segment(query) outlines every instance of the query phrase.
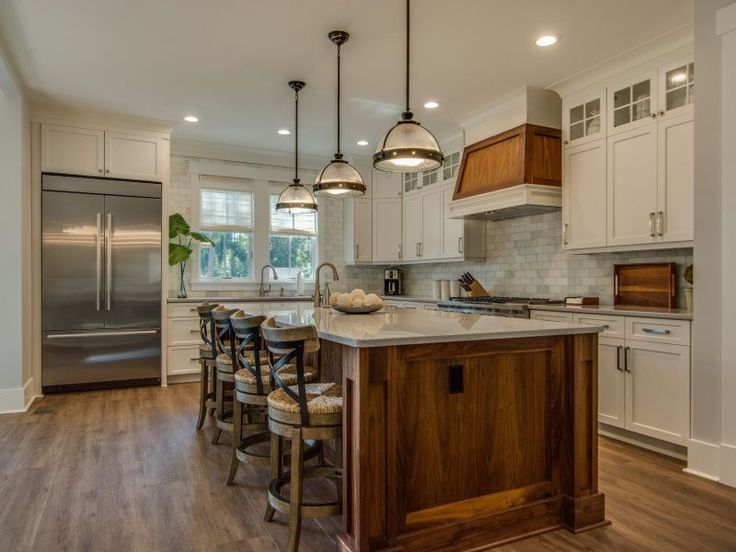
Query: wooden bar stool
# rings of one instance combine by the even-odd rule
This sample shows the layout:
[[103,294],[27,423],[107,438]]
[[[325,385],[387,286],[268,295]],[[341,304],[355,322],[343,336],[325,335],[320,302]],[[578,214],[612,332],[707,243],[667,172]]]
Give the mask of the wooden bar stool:
[[201,371],[200,407],[196,430],[201,429],[208,411],[213,415],[215,408],[215,393],[214,389],[216,376],[215,371],[215,362],[216,352],[214,336],[214,322],[211,311],[219,306],[216,304],[204,303],[197,306],[197,310],[199,317],[199,329],[201,338],[203,342],[199,346],[199,359]]
[[[271,481],[268,488],[268,505],[265,516],[266,521],[272,521],[275,511],[289,514],[289,540],[287,546],[288,552],[296,552],[299,544],[302,517],[314,518],[335,516],[342,514],[342,483],[341,456],[342,406],[341,385],[334,383],[307,383],[305,376],[304,354],[319,351],[320,343],[314,327],[278,327],[274,319],[269,317],[260,327],[268,352],[271,375],[277,387],[267,398],[269,428],[271,432]],[[337,486],[337,500],[328,502],[307,502],[303,500],[303,488],[304,478],[318,477],[334,479]],[[322,462],[316,466],[304,466],[305,440],[334,440],[337,453],[334,467],[326,465]],[[279,370],[291,362],[296,366],[296,385],[290,386],[279,376]],[[283,473],[283,438],[291,440],[290,472]],[[290,485],[290,497],[284,497],[280,491],[286,484]],[[275,355],[283,355],[276,361]]]
[[238,309],[227,309],[223,307],[218,307],[212,311],[216,354],[215,361],[216,368],[215,401],[215,430],[211,443],[216,445],[223,430],[231,432],[233,428],[232,421],[232,385],[234,381],[234,373],[237,369],[237,360],[234,360],[235,343],[230,321],[230,316],[235,313]]
[[[268,465],[270,461],[270,451],[264,450],[263,443],[270,442],[270,433],[265,422],[267,415],[267,396],[275,389],[272,380],[266,352],[260,350],[260,328],[265,316],[249,316],[240,311],[232,315],[230,320],[236,343],[235,355],[240,370],[234,373],[235,389],[233,403],[233,431],[231,467],[227,480],[228,485],[233,484],[240,462]],[[295,364],[287,364],[278,371],[279,378],[288,385],[297,384],[297,370]],[[318,381],[318,370],[307,365],[304,370],[305,381],[309,382]],[[307,448],[305,457],[310,458],[321,453],[321,444]],[[243,429],[248,427],[263,431],[243,437]],[[249,424],[242,424],[243,416],[247,416]],[[264,419],[263,423],[253,423]],[[241,419],[241,424],[235,423]]]

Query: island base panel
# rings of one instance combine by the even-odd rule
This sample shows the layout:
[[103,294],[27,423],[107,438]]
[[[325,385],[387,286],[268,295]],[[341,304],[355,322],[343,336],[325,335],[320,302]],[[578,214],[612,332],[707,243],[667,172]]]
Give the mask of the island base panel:
[[342,380],[344,397],[343,434],[344,501],[343,530],[338,539],[341,551],[438,550],[481,549],[563,527],[575,533],[605,524],[603,496],[597,489],[597,336],[593,334],[574,335],[358,349],[325,341],[322,351],[322,368],[327,377]]

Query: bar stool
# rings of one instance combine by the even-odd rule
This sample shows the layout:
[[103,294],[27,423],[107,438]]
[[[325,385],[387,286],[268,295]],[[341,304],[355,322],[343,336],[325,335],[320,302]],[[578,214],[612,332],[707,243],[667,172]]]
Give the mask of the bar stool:
[[232,384],[234,380],[234,373],[237,369],[234,364],[234,357],[235,343],[230,321],[230,316],[235,313],[238,309],[227,309],[223,307],[218,307],[212,311],[214,326],[215,349],[216,353],[215,362],[216,368],[215,391],[215,430],[211,443],[216,445],[223,430],[232,432],[232,405],[226,410],[227,404],[232,397]]
[[[265,516],[266,521],[271,521],[276,511],[289,514],[289,538],[286,551],[296,552],[299,544],[302,517],[314,518],[335,516],[342,514],[342,477],[341,460],[342,406],[341,385],[334,383],[307,383],[305,377],[304,354],[319,351],[320,343],[314,327],[278,327],[274,319],[269,317],[260,327],[267,348],[272,379],[278,388],[269,394],[267,399],[269,428],[271,432],[271,481],[268,488],[268,504]],[[335,479],[337,487],[337,500],[328,502],[304,502],[303,497],[303,479],[312,477]],[[334,440],[337,453],[334,467],[323,464],[304,467],[305,442],[307,440]],[[279,370],[291,361],[296,363],[297,385],[289,386],[279,376]],[[283,438],[291,440],[290,472],[283,473]],[[286,484],[290,485],[290,497],[284,497],[280,491]],[[283,355],[279,360],[275,360],[275,355]]]
[[200,406],[198,419],[196,427],[197,431],[201,429],[208,411],[213,415],[215,408],[215,359],[216,353],[214,337],[214,323],[211,311],[219,306],[216,304],[211,304],[206,302],[197,306],[197,310],[199,317],[199,329],[201,338],[203,342],[199,346],[199,358],[201,373]]
[[[266,352],[255,345],[261,342],[260,329],[261,323],[266,320],[264,316],[249,316],[240,311],[232,315],[230,320],[236,343],[235,356],[240,370],[234,373],[235,387],[233,405],[233,430],[231,466],[227,481],[228,486],[233,484],[240,462],[268,465],[270,461],[270,452],[258,446],[270,441],[270,433],[265,422],[267,414],[267,397],[275,388],[272,380]],[[278,377],[288,385],[297,384],[297,369],[295,364],[287,364],[278,370]],[[309,382],[318,381],[318,370],[307,365],[304,370],[305,381]],[[310,458],[321,453],[321,443],[316,446],[309,447],[304,456]],[[261,429],[262,431],[243,437],[243,428]],[[247,415],[249,423],[245,425],[236,423]],[[264,423],[253,422],[263,419]],[[246,350],[253,345],[253,351]]]

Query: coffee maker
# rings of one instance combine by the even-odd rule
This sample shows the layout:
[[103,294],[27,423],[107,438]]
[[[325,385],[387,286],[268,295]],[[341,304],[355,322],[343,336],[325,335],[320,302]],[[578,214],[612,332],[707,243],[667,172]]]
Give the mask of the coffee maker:
[[395,267],[389,267],[384,270],[384,295],[386,296],[401,295],[401,272],[399,268]]

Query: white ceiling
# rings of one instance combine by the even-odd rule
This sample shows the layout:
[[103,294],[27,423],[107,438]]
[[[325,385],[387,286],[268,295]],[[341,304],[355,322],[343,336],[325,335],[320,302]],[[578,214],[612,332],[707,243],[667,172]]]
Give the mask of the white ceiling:
[[[175,137],[287,151],[293,148],[293,136],[277,136],[276,129],[293,127],[293,96],[286,81],[297,78],[308,82],[301,96],[301,146],[305,152],[329,154],[334,150],[335,49],[326,37],[328,30],[341,29],[352,33],[343,56],[343,149],[357,153],[367,153],[402,110],[404,81],[404,2],[391,0],[0,0],[0,30],[34,100],[172,120],[192,112],[201,118],[198,124],[181,123],[174,130]],[[448,132],[498,98],[526,84],[545,87],[691,21],[694,0],[415,0],[412,5],[412,105],[420,121],[437,134]],[[534,46],[534,38],[546,32],[560,35],[559,44],[545,50]],[[440,101],[440,108],[429,113],[421,105],[430,98]],[[354,142],[365,137],[371,145],[358,148]]]

